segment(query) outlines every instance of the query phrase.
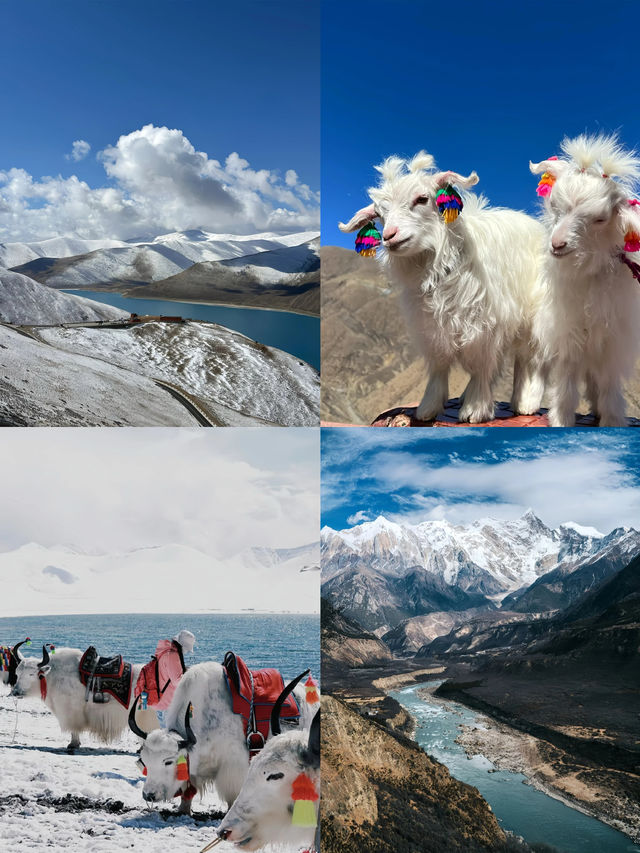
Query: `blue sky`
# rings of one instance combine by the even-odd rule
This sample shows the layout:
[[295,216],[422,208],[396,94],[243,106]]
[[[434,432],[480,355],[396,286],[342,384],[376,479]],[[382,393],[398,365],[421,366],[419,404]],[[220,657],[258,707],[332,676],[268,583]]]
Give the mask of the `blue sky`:
[[366,188],[377,182],[373,166],[390,154],[410,156],[423,148],[435,155],[438,166],[467,174],[475,168],[481,178],[477,188],[495,204],[537,212],[536,179],[528,170],[529,160],[538,161],[558,151],[560,139],[583,132],[620,131],[621,140],[631,148],[640,143],[640,114],[637,108],[638,55],[632,39],[639,6],[632,0],[621,0],[614,4],[567,0],[511,3],[499,0],[490,4],[460,0],[454,3],[426,3],[421,0],[377,0],[345,4],[335,0],[323,0],[322,149],[323,243],[353,248],[353,235],[341,235],[336,226],[367,202]]
[[397,522],[416,523],[440,518],[461,524],[488,516],[506,519],[518,518],[530,507],[549,527],[569,521],[596,528],[605,533],[620,525],[640,527],[640,432],[636,430],[456,429],[411,430],[356,428],[335,428],[322,430],[322,523],[338,530],[382,515]]
[[[131,195],[132,186],[116,175],[107,173],[97,154],[145,125],[178,129],[195,150],[223,163],[233,151],[250,164],[242,182],[235,174],[212,176],[260,193],[260,179],[251,174],[267,170],[271,181],[281,180],[281,192],[266,198],[272,208],[286,203],[287,190],[304,202],[300,212],[318,205],[299,188],[306,185],[314,194],[319,188],[320,163],[319,108],[320,49],[319,0],[302,3],[292,0],[237,0],[231,4],[204,0],[63,0],[29,0],[3,3],[0,12],[3,46],[0,56],[0,113],[5,131],[0,135],[0,172],[21,168],[37,182],[44,176],[78,177],[92,188],[116,187]],[[74,141],[83,140],[92,148],[81,160],[67,159]],[[31,208],[52,205],[51,193],[44,199],[24,191],[21,197]],[[20,221],[15,195],[21,187],[4,197]],[[248,218],[259,224],[260,217],[249,204]],[[7,237],[0,216],[0,241]]]

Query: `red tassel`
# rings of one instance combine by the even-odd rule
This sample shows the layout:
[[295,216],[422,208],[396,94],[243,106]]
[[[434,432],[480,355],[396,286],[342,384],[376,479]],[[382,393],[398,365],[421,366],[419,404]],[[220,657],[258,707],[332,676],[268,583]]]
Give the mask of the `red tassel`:
[[47,688],[46,677],[42,674],[39,675],[40,685],[40,692],[42,701],[45,701],[47,696]]

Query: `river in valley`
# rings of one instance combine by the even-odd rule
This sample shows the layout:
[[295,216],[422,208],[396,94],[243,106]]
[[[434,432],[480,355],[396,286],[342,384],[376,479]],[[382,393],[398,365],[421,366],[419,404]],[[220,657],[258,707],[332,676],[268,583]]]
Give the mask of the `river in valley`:
[[436,686],[440,681],[425,683],[389,693],[415,718],[417,725],[415,739],[425,752],[447,766],[454,777],[476,787],[491,806],[502,827],[532,843],[545,843],[564,853],[639,853],[640,846],[633,843],[628,837],[605,824],[572,808],[525,783],[527,778],[522,774],[494,769],[494,765],[481,755],[468,758],[461,746],[455,742],[460,725],[481,726],[476,713],[462,705],[453,702],[419,697],[416,692],[423,688]]

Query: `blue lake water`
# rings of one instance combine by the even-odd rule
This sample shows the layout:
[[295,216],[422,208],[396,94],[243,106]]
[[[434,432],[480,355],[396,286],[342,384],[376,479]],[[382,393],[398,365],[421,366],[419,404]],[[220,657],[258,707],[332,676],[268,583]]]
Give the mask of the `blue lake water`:
[[284,677],[291,679],[309,667],[317,681],[320,676],[320,634],[319,615],[277,614],[134,614],[117,615],[96,615],[10,617],[0,618],[0,644],[12,644],[29,635],[33,645],[20,649],[28,656],[40,654],[44,642],[51,642],[60,647],[85,648],[93,644],[101,655],[121,654],[133,663],[144,663],[151,657],[159,640],[171,637],[183,628],[191,630],[196,638],[194,653],[185,656],[186,665],[208,660],[222,662],[225,652],[231,650],[242,656],[251,669],[274,667],[280,670]]
[[261,343],[284,350],[320,370],[320,318],[288,312],[253,308],[243,308],[195,303],[126,297],[116,293],[79,290],[65,290],[65,292],[81,296],[125,310],[131,313],[155,315],[178,315],[184,318],[216,323],[239,332]]
[[428,753],[446,766],[454,777],[477,788],[490,805],[503,828],[523,837],[530,843],[547,843],[563,853],[638,853],[640,846],[635,844],[627,837],[599,821],[571,808],[524,783],[526,776],[505,771],[487,772],[494,767],[484,756],[467,757],[462,747],[455,742],[461,724],[472,726],[478,725],[476,713],[457,703],[424,700],[417,696],[418,689],[442,682],[431,682],[390,693],[417,721],[416,741]]

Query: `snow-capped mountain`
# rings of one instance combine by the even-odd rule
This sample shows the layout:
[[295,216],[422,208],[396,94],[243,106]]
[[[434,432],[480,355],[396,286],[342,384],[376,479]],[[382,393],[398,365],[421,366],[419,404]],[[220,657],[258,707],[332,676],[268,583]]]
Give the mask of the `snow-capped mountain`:
[[[326,527],[321,532],[323,592],[334,603],[370,630],[386,625],[393,626],[403,619],[424,613],[494,605],[511,594],[509,603],[549,572],[560,569],[568,575],[589,562],[598,560],[606,566],[608,557],[612,568],[634,551],[640,550],[640,534],[624,527],[606,536],[595,530],[569,522],[551,530],[530,509],[520,518],[509,521],[487,518],[465,525],[454,525],[446,521],[430,521],[415,525],[399,524],[382,517],[339,531]],[[418,594],[421,604],[411,599],[417,581],[422,589],[428,584],[437,595],[424,595],[424,589]],[[444,595],[446,588],[458,595]],[[436,581],[443,585],[436,590]]]
[[368,566],[388,575],[402,576],[410,567],[418,565],[440,574],[447,583],[473,589],[483,582],[496,587],[495,593],[506,593],[530,584],[559,563],[578,559],[596,550],[603,537],[601,533],[580,532],[575,525],[562,525],[554,530],[548,527],[529,509],[521,518],[509,521],[485,518],[466,525],[455,525],[443,520],[429,521],[414,525],[400,525],[381,516],[371,522],[365,522],[339,532],[325,526],[321,535],[324,578],[328,579],[346,566],[365,560]]
[[[250,267],[254,277],[267,282],[279,281],[288,274],[303,272],[310,249],[308,245],[318,240],[318,232],[303,232],[285,235],[266,233],[239,236],[194,230],[161,235],[150,241],[138,242],[102,241],[106,245],[94,246],[95,241],[67,240],[47,241],[37,244],[4,244],[0,246],[0,261],[36,278],[51,287],[73,289],[114,282],[147,283],[156,282],[178,275],[196,264],[220,262],[231,267]],[[259,260],[262,253],[268,253],[269,261]]]
[[[294,549],[249,549],[222,560],[188,545],[176,544],[139,548],[122,553],[87,553],[64,545],[48,547],[35,543],[28,543],[16,549],[0,553],[0,584],[3,590],[2,611],[4,616],[36,614],[95,613],[240,611],[249,609],[259,611],[317,612],[319,599],[319,574],[299,571],[307,557],[318,551],[317,543]],[[268,565],[256,555],[269,550],[272,558]]]
[[27,243],[19,242],[0,243],[0,267],[11,268],[25,264],[38,258],[64,258],[88,253],[103,249],[108,249],[127,246],[126,242],[108,239],[88,240],[70,237],[55,237],[43,241]]

